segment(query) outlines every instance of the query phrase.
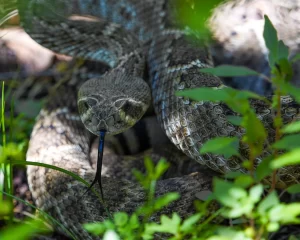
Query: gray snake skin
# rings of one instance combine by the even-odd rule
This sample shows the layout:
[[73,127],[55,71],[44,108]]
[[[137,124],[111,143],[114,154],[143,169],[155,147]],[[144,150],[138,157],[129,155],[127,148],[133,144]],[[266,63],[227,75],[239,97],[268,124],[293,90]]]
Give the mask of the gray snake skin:
[[[59,87],[40,114],[33,130],[27,155],[27,160],[51,164],[74,172],[89,182],[93,180],[95,173],[90,158],[92,135],[85,128],[96,135],[103,128],[110,134],[120,133],[134,125],[143,115],[152,101],[159,122],[171,142],[188,156],[218,172],[224,173],[233,170],[244,171],[238,158],[227,159],[220,156],[199,154],[199,149],[204,142],[216,136],[242,136],[243,130],[227,122],[226,116],[235,114],[225,104],[208,102],[195,102],[175,96],[175,92],[190,88],[205,87],[220,87],[224,85],[219,78],[200,73],[198,69],[213,66],[212,58],[208,50],[200,45],[200,41],[195,38],[187,39],[193,33],[187,29],[181,30],[176,27],[177,12],[173,1],[157,0],[84,0],[19,0],[18,7],[22,25],[32,38],[44,46],[54,51],[75,57],[103,63],[112,69],[102,75],[93,72],[83,77],[74,79]],[[93,239],[82,228],[81,223],[99,221],[107,217],[103,207],[91,192],[83,199],[79,199],[86,187],[67,176],[54,170],[30,166],[28,170],[28,180],[37,206],[48,212],[81,239]],[[144,200],[144,194],[139,186],[125,176],[136,163],[107,151],[104,157],[103,189],[111,212],[120,210],[131,212]],[[300,1],[286,1],[286,6],[278,1],[244,1],[229,3],[219,7],[211,19],[210,25],[216,37],[220,34],[218,24],[228,11],[233,11],[237,8],[251,9],[249,16],[261,23],[264,10],[270,11],[271,20],[279,12],[281,17],[297,26],[293,30],[291,35],[280,32],[293,52],[298,52],[300,31],[299,16],[291,13],[300,7]],[[170,212],[174,209],[185,217],[193,212],[192,204],[199,191],[211,189],[211,175],[196,173],[195,174],[165,179],[158,182],[157,196],[169,191],[178,191],[182,197],[164,211]],[[280,169],[278,173],[278,186],[283,187],[299,182],[299,167]],[[274,134],[271,117],[274,113],[265,105],[257,100],[252,102],[265,125],[270,131],[270,142]],[[285,123],[299,118],[299,107],[289,98],[282,98],[282,112]],[[225,47],[221,51],[232,51],[231,60],[238,62],[234,57],[240,53],[229,43],[225,33],[219,40]],[[254,59],[265,59],[265,50],[261,45],[254,43],[251,48]],[[89,15],[97,17],[91,21],[68,18],[72,15]],[[112,168],[118,164],[122,164],[122,173]],[[240,150],[247,156],[247,147]],[[240,33],[238,28],[231,37]],[[142,80],[147,75],[150,82]],[[77,112],[77,101],[80,115],[80,119]]]

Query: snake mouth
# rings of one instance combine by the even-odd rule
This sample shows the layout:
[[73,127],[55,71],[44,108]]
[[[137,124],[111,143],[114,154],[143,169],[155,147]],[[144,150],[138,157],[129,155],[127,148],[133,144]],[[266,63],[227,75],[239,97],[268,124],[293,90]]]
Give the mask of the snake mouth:
[[[133,126],[133,125],[138,121],[133,119],[128,116],[124,116],[123,120],[119,121],[116,121],[113,119],[117,117],[110,116],[109,118],[105,119],[98,119],[95,117],[91,118],[94,120],[92,120],[89,118],[84,119],[84,116],[82,119],[83,124],[84,124],[86,129],[87,129],[92,133],[99,136],[99,132],[104,130],[109,135],[114,135],[120,133]],[[115,116],[119,116],[116,118],[123,119],[120,115],[116,113]]]

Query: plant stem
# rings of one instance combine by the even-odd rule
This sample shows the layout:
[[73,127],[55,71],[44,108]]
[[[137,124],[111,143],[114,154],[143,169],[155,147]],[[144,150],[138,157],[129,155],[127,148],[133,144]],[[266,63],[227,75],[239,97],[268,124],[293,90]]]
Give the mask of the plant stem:
[[262,237],[265,231],[264,225],[262,225],[259,230],[257,236],[256,235],[255,240],[260,240]]
[[[1,113],[0,127],[2,131],[2,145],[3,149],[4,149],[6,145],[6,141],[5,124],[5,104],[4,89],[5,85],[3,80],[2,84],[2,88],[1,91],[2,95],[1,100]],[[0,164],[0,190],[3,191],[5,190],[6,178],[6,167],[5,162],[1,163]],[[0,201],[4,199],[3,194],[0,194]]]
[[221,207],[220,209],[219,209],[208,217],[208,218],[204,221],[203,222],[197,229],[198,232],[202,232],[200,231],[207,225],[215,218],[220,215],[223,210]]
[[250,167],[249,169],[251,177],[254,178],[254,169],[255,171],[254,167],[254,164],[255,158],[253,154],[253,148],[254,147],[250,146],[249,145],[250,149],[249,157]]
[[[276,91],[277,110],[274,123],[275,131],[275,142],[279,141],[282,135],[280,129],[282,125],[281,107],[281,94],[279,90]],[[272,182],[270,190],[271,193],[275,188],[276,186],[276,180],[277,172],[275,169],[272,174]],[[276,149],[274,149],[274,159],[276,159],[278,155],[278,150]]]

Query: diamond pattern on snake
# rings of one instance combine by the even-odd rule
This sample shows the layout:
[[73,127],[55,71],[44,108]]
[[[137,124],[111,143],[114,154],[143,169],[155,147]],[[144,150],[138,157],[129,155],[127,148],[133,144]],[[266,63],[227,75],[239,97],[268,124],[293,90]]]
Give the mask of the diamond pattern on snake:
[[[289,47],[293,54],[299,52],[300,20],[300,1],[258,0],[244,0],[227,2],[217,7],[209,21],[209,25],[216,42],[208,48],[202,45],[197,37],[190,38],[191,31],[176,27],[178,15],[173,1],[159,0],[18,0],[18,7],[22,26],[33,39],[50,50],[73,57],[102,63],[111,69],[102,75],[92,72],[60,86],[40,113],[31,136],[27,160],[55,165],[76,173],[90,183],[94,179],[95,173],[91,156],[93,138],[102,130],[106,130],[108,136],[123,132],[131,127],[142,118],[149,106],[153,106],[159,125],[172,144],[189,158],[194,160],[192,164],[181,155],[174,156],[175,151],[166,151],[159,156],[169,156],[176,166],[173,175],[158,182],[157,195],[172,191],[178,191],[182,198],[163,211],[167,213],[175,210],[183,216],[187,216],[193,212],[192,204],[197,192],[211,189],[211,177],[207,171],[189,174],[186,166],[204,165],[217,172],[224,173],[233,170],[245,171],[242,167],[239,159],[226,159],[220,156],[199,154],[199,149],[205,141],[216,136],[242,136],[243,130],[229,123],[226,119],[226,115],[236,115],[225,104],[208,102],[195,102],[175,96],[175,92],[190,88],[205,87],[221,87],[225,84],[238,88],[246,88],[262,94],[269,94],[272,90],[268,84],[261,79],[241,78],[221,81],[219,78],[199,72],[199,69],[222,63],[244,64],[264,73],[269,74],[266,58],[267,51],[262,39],[263,15],[268,14],[278,31],[280,37]],[[28,166],[28,180],[37,206],[50,214],[81,239],[93,239],[80,225],[85,222],[100,221],[107,217],[107,213],[94,195],[88,192],[84,198],[78,198],[87,188],[65,174],[50,169]],[[120,156],[107,146],[104,152],[102,177],[104,193],[111,212],[122,210],[130,213],[142,203],[145,197],[140,187],[128,176],[131,168],[141,165],[141,158]],[[274,133],[271,118],[275,113],[260,101],[253,101],[256,110],[265,125],[270,131],[270,142]],[[278,171],[279,187],[284,187],[299,181],[299,166]],[[299,118],[299,107],[291,100],[282,102],[282,112],[285,123]],[[299,67],[296,63],[293,83],[298,85]],[[93,21],[86,21],[73,16],[94,16]],[[240,150],[247,156],[248,149],[244,148]],[[159,158],[156,152],[152,152],[153,157]]]

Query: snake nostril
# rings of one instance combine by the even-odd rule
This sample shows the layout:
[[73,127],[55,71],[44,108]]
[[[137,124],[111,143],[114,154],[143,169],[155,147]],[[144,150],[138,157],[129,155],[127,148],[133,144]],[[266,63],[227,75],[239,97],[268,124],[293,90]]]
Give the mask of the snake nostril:
[[92,98],[88,99],[84,99],[83,101],[83,99],[78,102],[78,108],[80,115],[88,113],[91,111],[93,112],[94,111],[93,108],[97,105],[97,101],[95,99],[91,99]]
[[120,110],[122,110],[126,115],[131,117],[132,119],[136,119],[140,118],[140,117],[143,112],[143,107],[139,103],[127,100],[123,102],[119,109]]
[[86,101],[89,106],[92,107],[96,105],[97,105],[98,101],[97,100],[93,98],[88,98],[90,99],[86,99],[88,100]]
[[84,123],[87,125],[90,125],[92,123],[91,119],[86,119]]
[[86,110],[90,108],[90,107],[86,101],[85,100],[83,104],[84,106],[84,107]]
[[94,99],[91,98],[84,100],[82,104],[83,104],[84,109],[87,111],[87,110],[93,108],[96,104],[97,106],[97,101]]

